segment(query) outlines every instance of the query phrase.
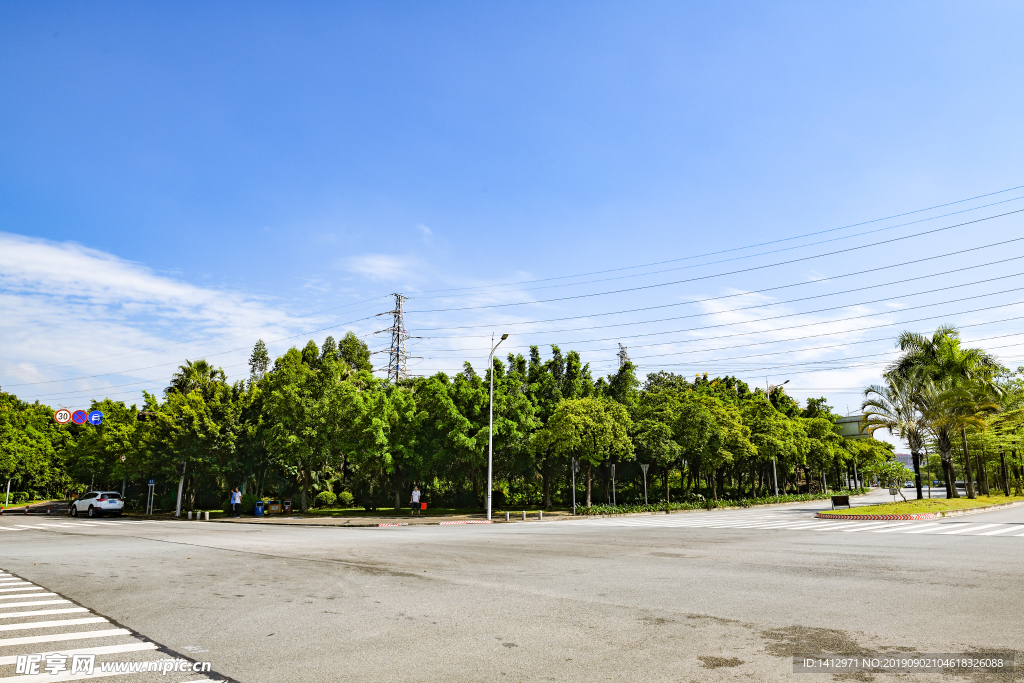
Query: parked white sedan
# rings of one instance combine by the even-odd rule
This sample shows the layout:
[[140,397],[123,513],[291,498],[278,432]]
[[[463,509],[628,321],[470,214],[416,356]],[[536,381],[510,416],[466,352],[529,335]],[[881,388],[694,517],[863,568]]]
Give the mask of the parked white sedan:
[[117,516],[121,515],[124,505],[120,493],[108,491],[91,491],[84,494],[72,502],[69,507],[69,514],[75,518],[81,514],[86,514],[90,517],[96,517],[105,514],[111,514]]

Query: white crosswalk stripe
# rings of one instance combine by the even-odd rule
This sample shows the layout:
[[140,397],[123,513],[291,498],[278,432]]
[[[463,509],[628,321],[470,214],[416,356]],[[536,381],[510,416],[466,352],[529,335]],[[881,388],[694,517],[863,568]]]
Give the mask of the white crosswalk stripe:
[[684,513],[668,515],[635,516],[591,519],[575,519],[562,523],[587,527],[669,528],[750,531],[824,533],[839,532],[843,533],[922,534],[951,536],[1024,537],[1024,524],[968,523],[953,520],[947,521],[880,520],[876,521],[824,520],[811,517],[806,511],[798,513],[771,512],[755,513]]
[[[122,666],[169,659],[167,654],[146,655],[160,649],[155,643],[149,642],[112,623],[105,617],[90,612],[87,608],[76,606],[52,592],[4,572],[0,572],[0,576],[13,578],[24,586],[18,590],[34,592],[2,597],[23,598],[19,600],[0,600],[0,640],[0,683],[41,683],[45,681],[67,681],[117,676],[139,672],[127,670],[104,670],[103,665],[115,664]],[[53,660],[65,662],[75,655],[96,655],[93,674],[72,674],[66,668],[52,673],[45,670],[47,655]],[[191,670],[157,676],[165,683],[201,680]],[[24,665],[26,655],[34,658],[35,670],[19,673],[16,667]],[[207,676],[203,681],[220,680]],[[66,642],[71,648],[60,648]],[[51,596],[55,599],[34,599]]]

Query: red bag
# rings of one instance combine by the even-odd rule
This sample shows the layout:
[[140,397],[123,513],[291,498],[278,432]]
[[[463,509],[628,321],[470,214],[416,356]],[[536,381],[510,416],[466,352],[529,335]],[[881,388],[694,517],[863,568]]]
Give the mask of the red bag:
[[425,510],[427,509],[427,505],[424,501],[422,504],[421,502],[421,510]]

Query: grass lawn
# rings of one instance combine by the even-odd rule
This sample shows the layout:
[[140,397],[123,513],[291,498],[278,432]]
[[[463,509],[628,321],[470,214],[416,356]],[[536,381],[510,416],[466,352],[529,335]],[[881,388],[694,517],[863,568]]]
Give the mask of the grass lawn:
[[862,507],[856,507],[851,510],[836,510],[837,514],[875,515],[898,514],[913,514],[968,509],[1014,502],[1024,502],[1024,497],[1018,496],[1007,497],[1002,495],[980,496],[973,500],[964,497],[956,499],[937,498],[918,500],[909,498],[907,502],[902,501]]

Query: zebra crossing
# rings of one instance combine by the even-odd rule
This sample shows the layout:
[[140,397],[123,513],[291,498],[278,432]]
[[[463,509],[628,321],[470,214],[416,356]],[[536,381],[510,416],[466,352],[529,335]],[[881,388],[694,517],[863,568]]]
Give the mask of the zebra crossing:
[[[105,519],[97,521],[86,521],[65,517],[20,520],[15,517],[4,519],[0,523],[0,538],[9,533],[25,531],[81,532],[111,528],[156,527],[179,527],[189,522],[174,520],[145,520]],[[221,528],[226,525],[206,524],[206,528]]]
[[[160,680],[169,683],[203,683],[224,680],[218,676],[197,674],[192,671],[193,661],[164,651],[156,644],[67,599],[0,568],[0,683],[42,683],[71,681],[119,676],[118,680],[128,683]],[[179,661],[178,669],[164,673],[148,663]],[[161,663],[161,667],[170,669],[171,665]]]
[[563,523],[595,528],[608,527],[723,529],[775,531],[816,532],[846,534],[891,534],[995,537],[999,538],[1014,537],[1024,538],[1024,523],[985,523],[953,519],[930,522],[893,520],[876,522],[860,521],[826,520],[808,517],[806,511],[799,514],[779,512],[759,513],[692,513],[571,520]]

